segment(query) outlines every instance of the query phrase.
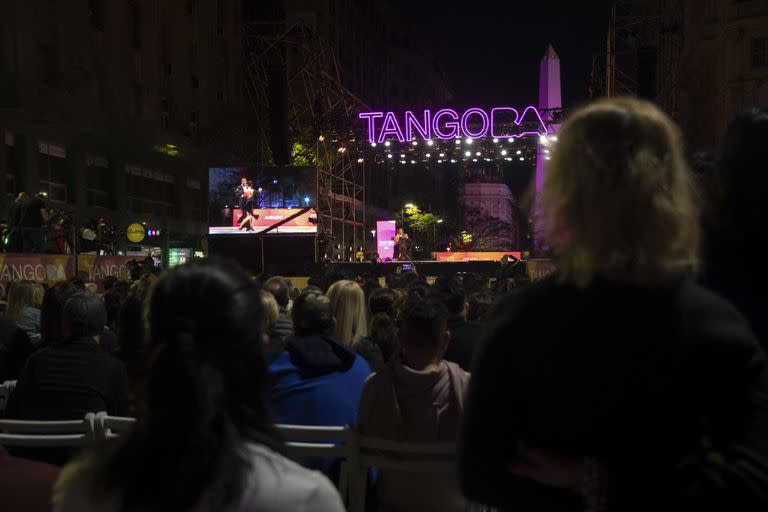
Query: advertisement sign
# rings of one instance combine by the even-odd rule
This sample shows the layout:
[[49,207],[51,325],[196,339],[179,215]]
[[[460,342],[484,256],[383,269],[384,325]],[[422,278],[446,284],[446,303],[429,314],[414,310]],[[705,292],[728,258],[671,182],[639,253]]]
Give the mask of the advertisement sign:
[[436,259],[439,262],[456,262],[479,261],[500,261],[503,256],[507,255],[512,256],[518,259],[521,259],[521,251],[499,251],[497,252],[439,252],[435,253]]
[[545,278],[556,271],[556,266],[554,261],[549,259],[529,259],[526,263],[526,267],[529,279],[532,282],[541,280]]
[[146,235],[146,231],[145,227],[141,224],[137,223],[132,223],[126,230],[126,235],[128,240],[133,243],[139,243],[144,240]]
[[393,239],[396,233],[396,222],[392,220],[390,221],[377,221],[376,225],[377,239],[377,252],[382,262],[394,258],[394,243]]

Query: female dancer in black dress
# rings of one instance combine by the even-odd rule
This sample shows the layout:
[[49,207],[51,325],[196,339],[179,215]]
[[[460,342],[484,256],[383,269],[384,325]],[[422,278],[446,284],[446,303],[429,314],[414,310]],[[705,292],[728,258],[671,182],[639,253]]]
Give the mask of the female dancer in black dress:
[[242,204],[242,214],[239,229],[240,231],[244,228],[248,231],[253,231],[253,224],[256,217],[253,212],[254,204],[254,190],[250,187],[246,187],[243,189]]

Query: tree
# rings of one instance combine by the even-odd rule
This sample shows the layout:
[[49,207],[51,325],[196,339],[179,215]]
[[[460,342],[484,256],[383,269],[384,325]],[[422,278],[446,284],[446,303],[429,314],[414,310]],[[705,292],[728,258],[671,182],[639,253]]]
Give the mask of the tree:
[[481,210],[476,208],[466,207],[464,215],[467,234],[471,234],[472,242],[472,249],[477,250],[508,249],[515,244],[515,227],[512,223],[488,214]]
[[395,214],[395,218],[398,224],[407,228],[405,229],[415,235],[415,238],[422,239],[431,240],[433,247],[436,246],[436,239],[437,227],[440,223],[441,217],[430,212],[422,212],[418,206],[410,204]]

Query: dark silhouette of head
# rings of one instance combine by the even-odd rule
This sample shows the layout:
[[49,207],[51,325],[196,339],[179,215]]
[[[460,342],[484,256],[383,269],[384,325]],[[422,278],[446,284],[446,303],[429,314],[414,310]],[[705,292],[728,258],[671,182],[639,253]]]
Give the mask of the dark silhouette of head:
[[62,322],[62,315],[66,301],[71,297],[80,291],[71,281],[65,281],[56,284],[45,291],[41,307],[40,326],[41,340],[43,345],[54,345],[63,341],[65,337]]
[[294,331],[297,336],[305,336],[315,334],[326,334],[330,333],[334,326],[334,320],[331,311],[330,300],[324,295],[314,292],[309,292],[301,294],[294,302],[292,311],[292,315],[294,326]]
[[240,497],[244,475],[251,463],[241,455],[241,443],[248,440],[269,444],[273,443],[272,426],[263,397],[267,386],[266,366],[262,350],[265,321],[258,290],[245,272],[235,265],[211,260],[196,260],[170,270],[159,279],[152,290],[147,310],[147,342],[152,363],[147,386],[140,403],[137,426],[115,453],[104,472],[104,487],[117,489],[124,495],[124,509],[161,510],[188,510],[194,508],[204,493],[212,509],[225,509]]
[[75,337],[93,337],[102,333],[107,322],[107,312],[103,300],[95,294],[84,292],[80,292],[75,294],[67,300],[64,306],[62,316],[62,324],[65,335]]
[[390,288],[379,288],[372,291],[369,297],[368,306],[370,317],[378,313],[384,313],[392,319],[395,319],[397,315],[397,297],[394,291]]
[[264,283],[263,288],[266,291],[273,294],[278,304],[282,308],[286,308],[288,305],[290,297],[290,284],[283,276],[275,276],[270,278]]
[[419,368],[442,359],[450,339],[450,334],[447,328],[448,312],[441,302],[434,300],[413,300],[404,309],[399,334],[399,339],[404,362],[410,366]]

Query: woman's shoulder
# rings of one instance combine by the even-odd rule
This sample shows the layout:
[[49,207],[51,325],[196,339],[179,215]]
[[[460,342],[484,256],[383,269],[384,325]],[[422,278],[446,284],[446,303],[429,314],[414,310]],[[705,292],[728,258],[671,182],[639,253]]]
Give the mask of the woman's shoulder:
[[274,511],[300,511],[309,510],[322,512],[343,511],[344,509],[341,499],[336,489],[322,473],[305,468],[265,446],[255,443],[246,443],[245,450],[252,464],[252,468],[245,480],[245,487],[238,512],[267,509]]

